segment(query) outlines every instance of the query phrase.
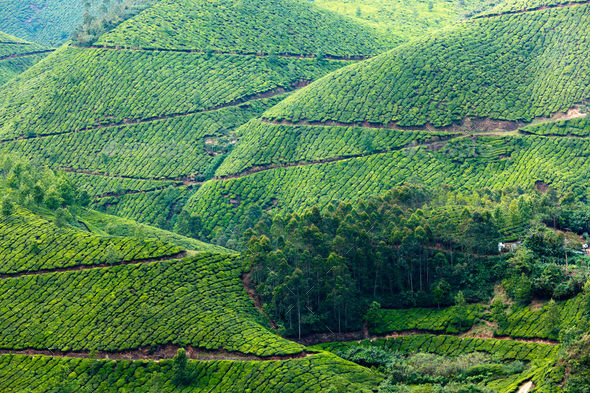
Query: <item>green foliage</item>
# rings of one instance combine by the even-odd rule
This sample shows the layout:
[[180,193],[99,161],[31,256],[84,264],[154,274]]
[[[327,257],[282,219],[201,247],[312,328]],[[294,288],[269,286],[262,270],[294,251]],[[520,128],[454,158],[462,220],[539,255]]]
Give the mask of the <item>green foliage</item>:
[[[556,8],[495,18],[473,19],[416,40],[370,60],[335,72],[293,95],[266,113],[263,118],[273,120],[351,123],[367,122],[376,125],[391,124],[406,127],[431,125],[435,127],[451,126],[456,122],[460,124],[468,117],[474,117],[513,121],[519,120],[528,122],[538,117],[565,110],[590,96],[588,73],[584,71],[588,60],[587,33],[590,29],[587,16],[590,5]],[[574,83],[569,83],[573,75],[579,75]],[[497,55],[502,47],[502,56]]]
[[457,319],[456,311],[454,307],[439,309],[421,309],[417,308],[396,310],[385,310],[385,314],[382,320],[382,324],[371,329],[371,333],[378,334],[382,334],[415,330],[427,331],[441,333],[449,332],[454,333],[467,330],[474,324],[474,320],[479,317],[483,307],[477,305],[465,306],[461,321]]
[[551,301],[547,304],[545,313],[543,315],[543,322],[548,328],[551,334],[555,334],[558,333],[561,322],[561,314],[558,306],[552,298]]
[[314,3],[291,0],[254,0],[247,2],[232,0],[218,0],[207,2],[191,0],[174,1],[170,0],[161,0],[153,7],[134,18],[125,22],[112,32],[104,34],[95,45],[113,47],[134,47],[166,49],[203,50],[210,49],[223,52],[252,53],[272,53],[302,55],[314,54],[323,49],[328,55],[341,57],[374,55],[394,46],[399,43],[399,39],[380,33],[375,29],[334,13],[324,11],[316,7]]
[[105,262],[103,256],[108,248],[119,255],[118,261],[128,261],[162,257],[179,253],[184,249],[172,244],[154,240],[144,241],[127,238],[112,238],[82,231],[73,227],[67,226],[61,229],[47,220],[24,209],[19,208],[14,215],[0,220],[0,273],[32,272],[40,270],[99,264]]
[[203,361],[187,360],[187,370],[193,375],[198,376],[198,381],[183,387],[174,382],[173,360],[148,361],[104,360],[92,361],[88,359],[4,354],[0,356],[0,390],[36,393],[47,393],[52,387],[69,388],[76,392],[89,390],[110,393],[119,393],[126,391],[146,393],[182,391],[189,393],[203,393],[221,391],[231,393],[256,392],[262,387],[274,392],[295,393],[317,393],[326,392],[334,384],[341,386],[340,393],[369,393],[375,391],[381,378],[374,375],[367,369],[341,359],[334,355],[325,352],[303,358],[283,361],[239,361],[221,360]]
[[177,383],[182,385],[187,384],[188,380],[187,366],[188,358],[185,350],[180,347],[177,352],[173,359],[173,380]]
[[[46,0],[41,7],[32,6],[30,2],[22,0],[15,0],[3,4],[3,6],[0,10],[0,30],[33,42],[37,42],[49,46],[58,46],[69,38],[70,33],[82,19],[83,9],[83,3],[78,0]],[[5,34],[0,34],[0,41],[5,41]]]
[[[283,355],[300,353],[304,347],[280,338],[262,326],[267,324],[248,296],[241,281],[241,261],[235,256],[201,253],[190,259],[89,269],[71,272],[28,275],[0,281],[0,291],[6,294],[1,301],[1,307],[9,307],[13,311],[0,336],[0,345],[5,348],[19,349],[24,348],[72,350],[76,351],[91,349],[114,351],[170,344],[205,348],[209,350],[224,349],[228,351],[261,356]],[[30,329],[9,329],[7,325],[20,326],[25,322]],[[72,319],[72,312],[84,317]],[[43,334],[51,329],[53,334]]]
[[241,139],[217,172],[217,176],[239,173],[256,166],[275,165],[315,161],[336,157],[346,157],[404,148],[412,143],[426,143],[449,138],[458,134],[420,131],[403,131],[383,129],[375,130],[369,128],[355,127],[333,127],[302,125],[294,126],[268,123],[257,120],[252,120],[237,130],[237,135]]
[[521,131],[530,134],[549,136],[573,136],[586,137],[590,135],[590,123],[586,117],[550,122],[543,122],[538,124],[526,126],[521,129]]
[[[445,154],[426,151],[422,154],[412,155],[406,150],[348,159],[330,163],[271,169],[236,179],[206,182],[188,201],[188,209],[205,219],[208,233],[217,226],[227,226],[231,220],[238,221],[243,217],[246,207],[254,203],[278,210],[297,211],[317,205],[320,210],[324,210],[332,200],[352,202],[359,198],[382,194],[392,187],[410,181],[415,181],[441,188],[445,185],[452,187],[455,193],[463,195],[487,188],[495,190],[511,187],[522,190],[530,189],[541,179],[560,193],[571,190],[580,199],[590,192],[586,168],[590,163],[584,153],[588,148],[590,141],[572,138],[564,141],[551,138],[525,136],[499,138],[499,142],[512,158],[500,158],[501,152],[497,156],[486,158],[477,157],[458,160]],[[516,240],[528,223],[515,205],[515,211],[504,205],[502,221],[506,240]],[[559,209],[549,208],[548,212],[556,211],[559,218]],[[547,217],[547,221],[553,226],[553,217]],[[535,214],[544,211],[538,207]],[[240,201],[238,205],[229,200]]]
[[[237,105],[253,96],[279,89],[289,90],[303,80],[313,80],[349,63],[344,61],[323,61],[321,65],[311,59],[281,58],[276,66],[270,65],[267,58],[257,56],[213,55],[209,57],[198,53],[137,51],[133,50],[87,49],[62,47],[44,61],[6,84],[0,97],[0,139],[10,140],[20,136],[61,134],[104,125],[121,125],[126,122],[147,119],[152,120],[173,115],[185,115],[205,110],[216,109],[224,105]],[[201,93],[201,99],[198,104],[192,99],[197,91]],[[176,119],[172,124],[183,124],[183,119]],[[96,131],[84,137],[96,137]],[[38,81],[34,86],[29,85],[30,80]],[[159,144],[171,143],[164,138]],[[116,142],[120,142],[119,138],[111,136]],[[17,117],[23,121],[13,121]]]
[[[49,49],[40,45],[27,42],[1,32],[0,33],[0,86],[6,82],[35,64],[46,56],[46,53],[39,53]],[[0,9],[0,14],[3,12]]]
[[505,304],[498,298],[492,305],[492,320],[497,324],[499,328],[505,328],[508,324],[508,319],[505,308],[506,308]]
[[[103,195],[109,193],[120,193],[125,190],[148,191],[170,184],[178,184],[182,182],[156,182],[144,179],[170,179],[185,178],[195,181],[204,181],[204,174],[214,160],[212,154],[226,152],[231,145],[231,131],[252,118],[259,115],[267,108],[279,102],[284,96],[255,100],[233,107],[213,111],[130,125],[111,127],[104,129],[83,131],[72,134],[64,134],[41,138],[20,140],[2,144],[0,150],[27,157],[52,168],[70,168],[76,171],[85,171],[95,174],[106,174],[130,177],[139,177],[143,179],[118,179],[79,174],[74,177],[80,186],[93,195]],[[221,154],[216,156],[223,158]]]
[[216,253],[231,254],[236,251],[230,250],[171,232],[157,228],[141,224],[135,221],[90,210],[84,211],[81,218],[86,226],[91,227],[93,231],[106,234],[108,229],[112,231],[115,236],[133,237],[137,238],[138,230],[142,226],[146,238],[160,241],[166,243],[173,244],[183,249]]
[[453,311],[453,316],[455,321],[459,326],[460,329],[462,329],[464,324],[468,321],[468,313],[467,304],[463,292],[459,291],[455,298],[455,305]]

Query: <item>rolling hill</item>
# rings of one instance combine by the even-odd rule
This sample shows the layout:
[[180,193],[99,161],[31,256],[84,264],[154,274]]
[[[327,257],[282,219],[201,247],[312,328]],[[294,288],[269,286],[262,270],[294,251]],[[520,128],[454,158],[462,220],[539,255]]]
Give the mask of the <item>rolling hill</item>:
[[[578,198],[586,198],[589,189],[585,174],[587,141],[583,139],[542,137],[537,135],[545,122],[574,115],[583,116],[590,93],[587,88],[589,75],[587,3],[468,20],[408,43],[372,59],[343,68],[296,92],[238,130],[239,142],[215,173],[218,179],[205,183],[188,202],[191,211],[207,219],[210,231],[239,220],[252,203],[266,209],[298,209],[315,205],[323,209],[332,201],[351,201],[356,198],[379,194],[412,178],[430,185],[448,184],[458,189],[489,188],[498,189],[514,185],[529,187],[542,183],[564,191],[573,191]],[[578,119],[566,123],[582,122]]]
[[35,64],[45,57],[52,50],[46,47],[21,40],[13,36],[0,32],[0,86]]

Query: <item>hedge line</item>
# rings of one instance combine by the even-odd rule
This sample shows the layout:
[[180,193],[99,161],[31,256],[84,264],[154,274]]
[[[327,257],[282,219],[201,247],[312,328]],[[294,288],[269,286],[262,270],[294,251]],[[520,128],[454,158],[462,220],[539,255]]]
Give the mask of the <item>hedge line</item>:
[[180,260],[99,268],[78,271],[24,276],[0,281],[0,292],[5,294],[0,301],[0,309],[5,317],[1,323],[0,348],[15,349],[105,350],[112,351],[167,344],[199,347],[211,350],[222,349],[261,356],[298,354],[305,348],[281,338],[262,326],[266,324],[246,293],[241,281],[241,260],[236,256],[201,253],[192,258]]
[[588,68],[590,33],[590,4],[571,7],[557,8],[494,18],[472,19],[416,40],[370,60],[337,71],[293,95],[266,113],[263,117],[273,120],[361,123],[366,122],[380,125],[393,123],[409,127],[430,124],[436,127],[449,126],[468,117],[476,117],[515,121],[530,121],[534,118],[569,109],[572,105],[590,97],[590,75]]
[[0,355],[0,389],[4,392],[47,392],[60,386],[65,391],[96,391],[113,393],[136,392],[134,393],[161,392],[214,393],[229,392],[241,393],[246,392],[279,392],[291,393],[326,392],[333,386],[338,387],[338,392],[360,392],[369,393],[376,389],[379,379],[365,368],[343,360],[329,353],[322,353],[299,359],[283,361],[231,361],[227,360],[207,361],[188,360],[187,370],[194,376],[193,381],[187,386],[180,386],[174,380],[173,364],[171,360],[154,361],[108,360],[94,361],[87,359],[16,355]]
[[321,344],[310,347],[310,349],[323,350],[332,352],[345,351],[351,347],[379,347],[386,348],[403,353],[412,353],[423,352],[449,356],[456,356],[467,353],[478,352],[488,353],[496,356],[503,360],[514,360],[531,361],[544,358],[556,360],[560,349],[559,345],[542,344],[516,341],[512,340],[488,339],[469,337],[462,338],[457,336],[439,335],[409,335],[404,336],[376,339],[374,341],[364,340],[360,342],[332,343]]
[[19,209],[18,212],[8,217],[0,217],[0,273],[13,273],[87,265],[106,263],[105,256],[110,248],[117,253],[121,261],[139,260],[171,255],[181,252],[183,248],[159,241],[145,241],[129,238],[118,238],[101,236],[68,228],[60,229],[52,223],[24,209]]
[[393,332],[401,332],[411,330],[425,330],[435,332],[440,332],[455,333],[459,330],[468,330],[473,324],[475,318],[479,317],[483,310],[483,306],[477,305],[467,307],[466,319],[460,327],[455,321],[455,316],[453,307],[449,307],[440,309],[426,309],[422,308],[404,309],[384,310],[383,318],[377,327],[371,329],[371,333],[376,334],[381,334]]
[[[527,307],[523,307],[515,310],[508,315],[508,324],[504,327],[497,328],[496,334],[500,336],[509,336],[517,338],[547,338],[555,340],[559,338],[555,334],[551,332],[551,327],[544,321],[543,316],[546,310],[532,311]],[[571,299],[559,304],[560,320],[560,328],[566,329],[575,325],[586,312],[582,295],[578,295],[576,298]]]
[[136,120],[176,114],[186,114],[227,104],[278,88],[288,89],[303,80],[314,80],[348,63],[340,61],[327,61],[317,62],[312,59],[280,58],[273,62],[267,58],[252,56],[212,55],[192,53],[156,52],[127,50],[83,49],[63,46],[42,63],[5,85],[6,92],[0,99],[0,139],[7,140],[21,136],[46,135],[70,132],[107,124],[122,124],[127,120]]
[[509,1],[504,1],[495,7],[478,15],[478,17],[518,12],[528,10],[534,10],[544,6],[552,6],[582,3],[588,2],[585,0],[511,0]]
[[531,134],[554,136],[573,136],[586,137],[590,135],[590,122],[587,117],[583,117],[567,120],[561,120],[553,122],[547,122],[528,126],[521,128],[521,131]]
[[43,59],[48,55],[46,54],[37,54],[28,56],[15,58],[11,58],[4,60],[0,61],[0,86],[1,86],[10,80],[28,69]]

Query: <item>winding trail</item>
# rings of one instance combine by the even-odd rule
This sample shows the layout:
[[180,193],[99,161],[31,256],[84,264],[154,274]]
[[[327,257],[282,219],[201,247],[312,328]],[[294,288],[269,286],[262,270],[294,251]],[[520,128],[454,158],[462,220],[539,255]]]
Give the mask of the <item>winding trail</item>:
[[54,51],[56,50],[44,50],[42,51],[32,52],[21,54],[14,54],[1,57],[0,56],[0,61],[10,59],[23,57],[36,55],[55,52]]
[[0,279],[15,278],[31,275],[35,275],[62,272],[68,272],[99,268],[118,266],[124,265],[139,264],[165,261],[181,259],[187,256],[186,250],[178,253],[167,256],[135,260],[123,261],[110,264],[105,263],[84,265],[79,265],[68,267],[50,269],[30,270],[26,272],[8,273],[0,274]]
[[[207,51],[195,49],[172,49],[156,48],[130,47],[110,46],[106,45],[102,46],[98,45],[94,45],[89,48],[94,49],[117,50],[129,50],[138,51],[159,52],[190,53],[203,54],[207,53]],[[246,56],[267,57],[272,56],[268,53],[252,52],[238,52],[232,51],[228,52],[220,51],[212,51],[209,53],[216,55],[239,56]],[[362,61],[370,58],[373,56],[358,56],[354,55],[350,56],[341,56],[323,55],[321,59],[339,61]],[[286,53],[276,54],[277,57],[305,59],[316,59],[318,56],[309,54],[305,55]]]
[[250,102],[287,94],[310,84],[310,80],[302,80],[297,83],[285,88],[279,87],[260,93],[244,96],[239,99],[233,100],[227,103],[218,105],[213,107],[197,111],[164,115],[144,118],[140,119],[128,119],[124,120],[120,123],[112,122],[104,124],[98,124],[84,128],[77,129],[65,132],[58,132],[50,133],[28,137],[23,136],[16,138],[0,140],[0,144],[24,140],[45,138],[60,135],[64,135],[106,128],[118,127],[153,122],[175,118],[211,112],[227,108],[236,107],[249,104]]
[[[311,355],[304,351],[300,353],[291,355],[275,355],[266,357],[262,357],[238,352],[232,352],[224,350],[208,350],[196,347],[181,347],[176,345],[168,344],[154,347],[141,347],[137,349],[117,351],[98,351],[95,353],[96,359],[103,359],[118,360],[122,359],[135,360],[152,360],[156,361],[168,359],[172,359],[177,353],[177,349],[184,348],[189,359],[200,360],[204,361],[213,360],[250,361],[281,361],[304,358]],[[91,355],[90,351],[70,351],[30,349],[13,350],[5,349],[0,349],[0,355],[5,354],[24,355],[31,356],[40,355],[56,357],[83,358],[89,358]]]

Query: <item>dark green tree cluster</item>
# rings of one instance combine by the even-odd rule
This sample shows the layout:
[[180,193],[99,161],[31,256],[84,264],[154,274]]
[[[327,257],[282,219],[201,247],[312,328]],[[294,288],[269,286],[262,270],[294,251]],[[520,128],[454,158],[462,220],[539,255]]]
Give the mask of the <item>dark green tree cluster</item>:
[[[265,311],[282,325],[286,334],[298,335],[317,330],[326,330],[326,325],[338,332],[355,328],[371,301],[378,301],[386,307],[397,306],[448,304],[452,300],[450,288],[464,287],[472,300],[486,297],[490,289],[489,284],[500,274],[501,258],[479,258],[477,254],[498,255],[497,245],[500,235],[492,214],[486,210],[470,212],[466,207],[456,221],[453,217],[428,206],[434,199],[429,189],[418,187],[400,187],[392,190],[383,197],[360,200],[356,204],[342,203],[336,206],[330,205],[324,214],[314,207],[299,214],[277,215],[272,221],[264,218],[243,234],[245,264],[252,269],[252,278],[265,305]],[[465,296],[459,307],[465,308]]]
[[[1,155],[0,160],[0,189],[4,194],[2,201],[2,214],[9,215],[15,210],[11,206],[16,203],[29,208],[37,206],[55,210],[76,206],[86,207],[90,203],[90,199],[86,191],[80,191],[74,183],[66,174],[35,166],[26,160],[10,155]],[[61,214],[66,214],[60,210]]]

